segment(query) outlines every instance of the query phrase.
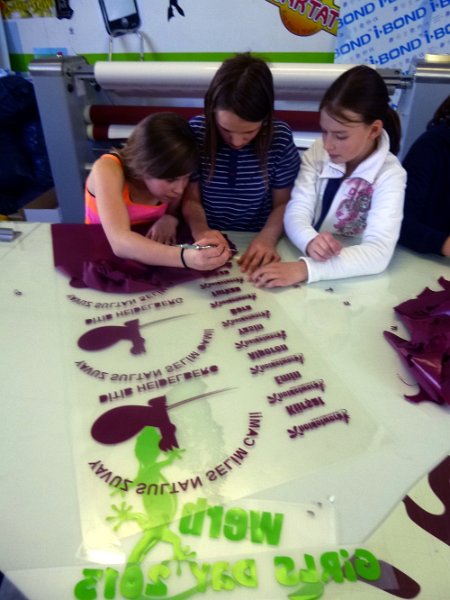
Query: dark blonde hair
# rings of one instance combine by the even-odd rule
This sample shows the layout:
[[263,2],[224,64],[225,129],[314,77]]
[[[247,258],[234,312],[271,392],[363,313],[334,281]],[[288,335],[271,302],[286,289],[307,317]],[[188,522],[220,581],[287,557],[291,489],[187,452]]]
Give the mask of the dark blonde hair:
[[349,69],[342,74],[333,82],[324,95],[320,104],[320,110],[325,109],[329,115],[339,121],[349,121],[346,111],[351,111],[360,115],[362,122],[368,125],[372,124],[375,120],[381,120],[390,140],[390,149],[392,153],[397,154],[400,148],[401,130],[400,120],[397,113],[393,110],[389,103],[389,92],[383,79],[375,69],[365,65],[360,65]]
[[171,179],[192,173],[198,169],[199,155],[195,137],[187,121],[177,114],[168,112],[151,114],[138,123],[129,137],[123,148],[115,151],[122,163],[126,179],[139,181],[149,177],[161,179]]
[[241,119],[250,122],[262,122],[262,126],[254,140],[255,152],[259,159],[263,170],[266,171],[267,154],[272,138],[273,124],[274,92],[273,77],[270,69],[264,60],[253,56],[249,53],[241,53],[224,61],[213,77],[204,99],[206,124],[204,151],[210,162],[210,174],[214,173],[216,156],[221,137],[216,124],[215,111],[218,109],[231,111]]

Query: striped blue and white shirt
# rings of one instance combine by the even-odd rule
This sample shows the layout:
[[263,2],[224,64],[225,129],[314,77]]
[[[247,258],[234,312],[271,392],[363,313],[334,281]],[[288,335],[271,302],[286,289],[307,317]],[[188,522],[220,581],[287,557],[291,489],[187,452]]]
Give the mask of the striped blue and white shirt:
[[[272,209],[272,189],[290,188],[294,183],[297,176],[300,164],[299,152],[294,143],[291,128],[285,123],[278,120],[274,122],[272,143],[268,155],[267,165],[268,185],[266,183],[259,159],[254,150],[253,142],[238,150],[233,149],[223,142],[218,148],[214,175],[209,179],[209,163],[202,152],[200,170],[191,180],[200,182],[202,201],[209,227],[213,229],[239,231],[259,231],[263,228]],[[200,148],[203,148],[206,125],[204,116],[195,116],[190,122]]]

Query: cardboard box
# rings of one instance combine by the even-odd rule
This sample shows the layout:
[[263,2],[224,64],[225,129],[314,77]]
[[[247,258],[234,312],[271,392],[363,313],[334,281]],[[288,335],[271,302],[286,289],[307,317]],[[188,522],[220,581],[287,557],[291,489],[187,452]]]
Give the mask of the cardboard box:
[[61,222],[61,217],[56,195],[54,188],[51,188],[22,207],[21,211],[26,221],[33,222],[57,223]]

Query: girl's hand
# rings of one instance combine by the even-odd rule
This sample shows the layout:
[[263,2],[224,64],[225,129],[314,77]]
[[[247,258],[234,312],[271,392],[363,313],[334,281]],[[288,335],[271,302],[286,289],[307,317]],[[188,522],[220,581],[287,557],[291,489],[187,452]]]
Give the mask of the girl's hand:
[[212,230],[208,230],[203,232],[199,238],[195,240],[195,243],[203,246],[208,245],[214,246],[219,252],[230,251],[229,245],[227,241],[224,237],[219,231]]
[[238,260],[241,272],[247,273],[250,275],[259,267],[272,262],[280,262],[280,257],[273,244],[264,241],[262,238],[256,237],[250,244],[242,256]]
[[303,260],[296,262],[272,262],[262,266],[257,269],[250,275],[249,280],[253,282],[256,287],[263,288],[284,287],[305,281],[308,277],[307,265]]
[[[231,258],[231,250],[226,245],[226,247],[215,245],[214,247],[199,250],[193,249],[184,250],[184,255],[183,253],[184,260],[188,268],[199,270],[213,270],[222,266]],[[206,245],[205,237],[198,241],[202,245]]]
[[449,257],[450,255],[450,236],[448,237],[447,237],[441,249],[441,255]]
[[146,234],[147,237],[157,242],[165,244],[176,243],[176,232],[178,224],[178,219],[172,215],[166,214],[158,219],[149,229]]
[[310,257],[320,262],[324,262],[330,258],[339,254],[342,248],[342,244],[337,240],[334,237],[330,232],[321,232],[309,243],[306,249],[306,254]]
[[205,229],[198,234],[195,243],[203,245],[212,245],[224,247],[228,248],[229,246],[227,241],[220,231],[216,230],[209,229]]

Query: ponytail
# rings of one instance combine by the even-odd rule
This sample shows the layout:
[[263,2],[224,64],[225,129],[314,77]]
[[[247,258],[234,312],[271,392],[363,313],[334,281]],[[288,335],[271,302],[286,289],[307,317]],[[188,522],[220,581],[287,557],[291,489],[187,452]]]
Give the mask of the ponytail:
[[390,151],[395,155],[397,155],[400,149],[401,135],[401,124],[399,116],[397,112],[390,106],[388,106],[386,111],[386,115],[383,120],[383,124],[385,129],[388,134],[390,142]]
[[351,111],[361,116],[363,122],[369,125],[379,118],[390,138],[390,149],[393,154],[397,154],[400,148],[401,128],[399,116],[390,106],[388,89],[381,75],[373,68],[366,65],[358,65],[342,73],[329,87],[322,99],[319,109],[325,108],[330,116],[346,121],[345,112]]

